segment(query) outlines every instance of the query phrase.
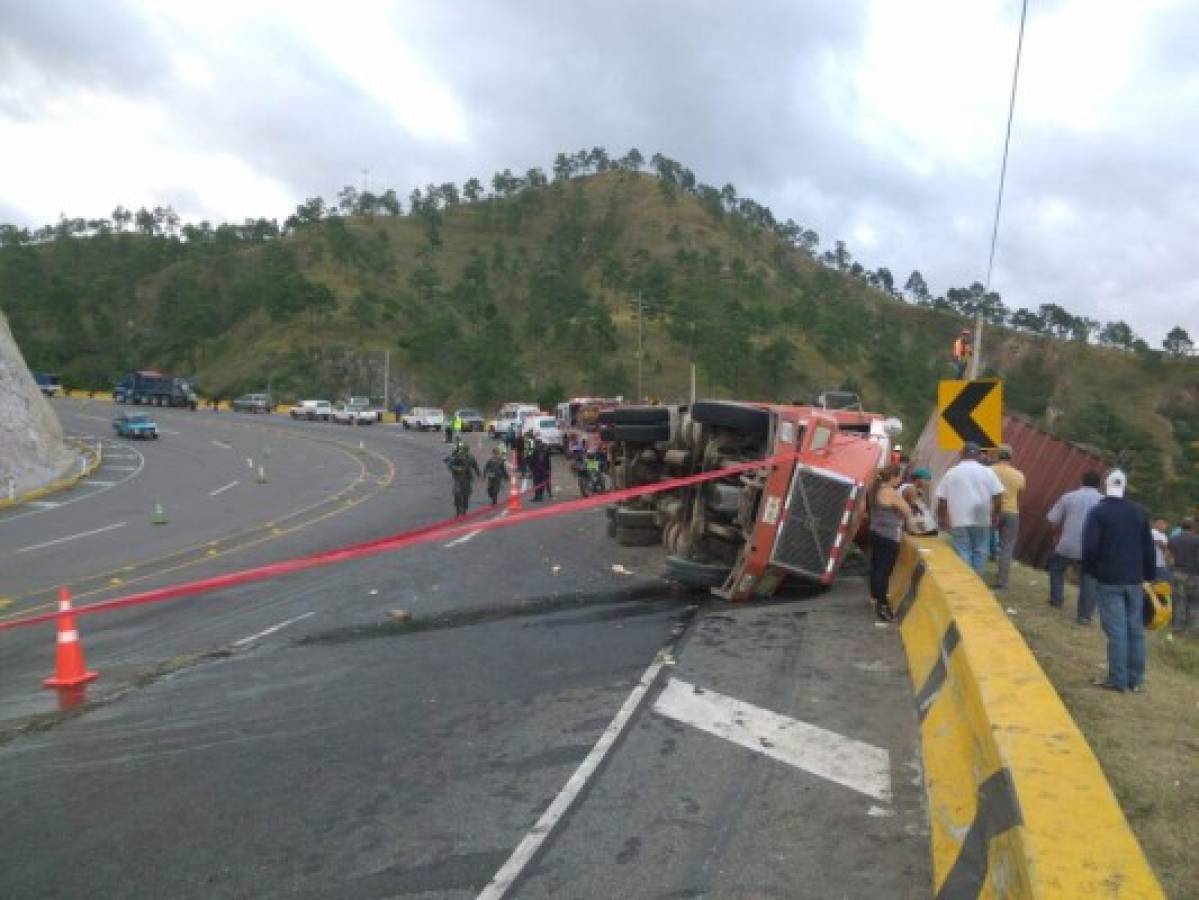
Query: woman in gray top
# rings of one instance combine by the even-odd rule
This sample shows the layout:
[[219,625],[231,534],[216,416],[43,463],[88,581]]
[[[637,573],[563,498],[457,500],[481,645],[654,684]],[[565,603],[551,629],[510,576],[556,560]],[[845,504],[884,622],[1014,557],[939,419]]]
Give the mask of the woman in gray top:
[[882,621],[894,621],[894,614],[889,604],[887,593],[890,578],[898,557],[901,535],[905,521],[912,516],[912,511],[898,491],[901,473],[900,466],[892,464],[880,469],[868,496],[870,519],[870,594],[875,603],[877,617]]

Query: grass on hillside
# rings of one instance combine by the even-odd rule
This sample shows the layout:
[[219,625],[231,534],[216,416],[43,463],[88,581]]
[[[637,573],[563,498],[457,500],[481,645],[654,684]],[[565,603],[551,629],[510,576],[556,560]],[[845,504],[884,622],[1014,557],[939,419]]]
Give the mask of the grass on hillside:
[[1048,586],[1046,573],[1018,565],[1013,570],[1009,588],[999,598],[1091,746],[1169,898],[1199,898],[1199,855],[1196,851],[1196,827],[1199,816],[1199,634],[1180,638],[1167,632],[1148,632],[1147,693],[1118,695],[1091,687],[1090,679],[1106,674],[1106,641],[1098,625],[1098,616],[1089,628],[1075,624],[1076,587],[1067,588],[1066,608],[1059,610],[1047,606]]

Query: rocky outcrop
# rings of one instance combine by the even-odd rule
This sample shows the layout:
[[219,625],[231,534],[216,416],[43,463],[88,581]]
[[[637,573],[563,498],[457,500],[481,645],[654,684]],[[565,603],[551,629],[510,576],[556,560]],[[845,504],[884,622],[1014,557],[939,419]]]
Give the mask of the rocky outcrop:
[[40,391],[12,335],[5,317],[0,312],[0,497],[7,496],[9,476],[15,477],[17,494],[40,487],[62,476],[76,464],[75,456],[65,442],[61,425],[52,407]]

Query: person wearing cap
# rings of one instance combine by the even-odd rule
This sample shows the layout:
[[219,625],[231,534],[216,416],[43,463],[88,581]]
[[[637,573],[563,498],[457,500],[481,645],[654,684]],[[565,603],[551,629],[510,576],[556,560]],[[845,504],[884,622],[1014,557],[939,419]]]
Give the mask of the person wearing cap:
[[1153,582],[1155,574],[1155,549],[1147,515],[1138,505],[1125,498],[1127,479],[1122,470],[1114,469],[1105,478],[1105,496],[1088,514],[1083,531],[1083,567],[1095,580],[1101,625],[1107,638],[1108,674],[1091,682],[1097,687],[1117,692],[1143,692],[1146,661],[1146,649],[1143,621],[1143,582]]
[[1185,632],[1191,625],[1191,619],[1196,618],[1195,613],[1199,608],[1199,536],[1194,518],[1188,516],[1181,519],[1179,532],[1169,539],[1168,548],[1173,562],[1174,586],[1172,628],[1175,632]]
[[928,468],[918,467],[910,472],[909,480],[902,483],[899,489],[899,494],[912,510],[912,514],[907,521],[907,526],[910,533],[918,535],[934,535],[938,532],[936,521],[929,507],[928,493],[931,480],[931,473]]
[[1010,571],[1019,532],[1019,498],[1026,485],[1025,475],[1012,464],[1013,452],[1009,444],[1001,444],[997,450],[998,461],[990,468],[1003,484],[1004,490],[997,529],[999,542],[996,577],[993,585],[995,589],[1007,589]]
[[1079,625],[1089,625],[1096,603],[1093,578],[1081,567],[1083,528],[1089,513],[1103,499],[1099,489],[1101,479],[1098,472],[1088,471],[1083,474],[1080,487],[1059,497],[1046,516],[1056,532],[1055,548],[1047,563],[1049,582],[1049,605],[1060,609],[1064,604],[1065,576],[1070,567],[1076,565],[1080,568],[1080,583],[1076,617]]
[[967,328],[962,330],[953,345],[953,357],[956,368],[956,377],[960,380],[964,378],[973,352],[973,336],[971,330]]
[[1004,486],[992,469],[979,463],[981,449],[977,443],[967,442],[963,447],[961,460],[946,472],[936,487],[937,513],[938,522],[950,531],[953,545],[959,556],[981,576],[983,572],[987,556],[991,529],[1000,516]]

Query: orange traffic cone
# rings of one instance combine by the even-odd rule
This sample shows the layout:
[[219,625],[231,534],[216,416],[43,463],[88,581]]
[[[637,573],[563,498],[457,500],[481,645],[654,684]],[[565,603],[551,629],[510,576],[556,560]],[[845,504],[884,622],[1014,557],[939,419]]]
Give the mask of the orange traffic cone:
[[521,495],[520,488],[517,477],[517,471],[515,461],[515,453],[513,453],[511,467],[510,487],[509,491],[508,508],[510,512],[517,512],[521,510]]
[[89,682],[99,677],[97,672],[87,670],[83,652],[72,612],[70,592],[63,585],[59,590],[59,611],[57,635],[56,670],[54,676],[43,681],[44,686],[54,688],[72,688]]

